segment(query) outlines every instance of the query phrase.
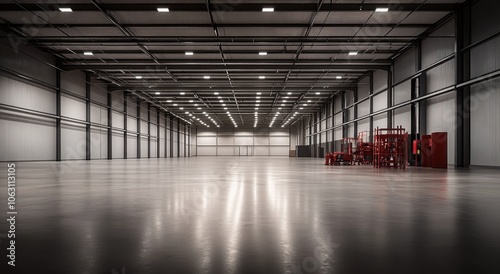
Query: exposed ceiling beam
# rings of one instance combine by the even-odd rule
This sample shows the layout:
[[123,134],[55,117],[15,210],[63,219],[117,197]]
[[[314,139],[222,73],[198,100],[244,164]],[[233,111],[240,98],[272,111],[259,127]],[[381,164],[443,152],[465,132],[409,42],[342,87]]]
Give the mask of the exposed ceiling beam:
[[[256,64],[252,65],[248,64],[243,65],[237,64],[220,65],[214,64],[215,65],[193,64],[173,65],[169,65],[169,70],[181,70],[185,69],[203,71],[213,70],[214,71],[239,70],[243,71],[254,70],[267,70],[271,71],[292,69],[301,70],[309,70],[313,69],[320,70],[333,70],[337,69],[342,70],[348,69],[364,71],[369,70],[387,70],[389,66],[385,63],[350,64],[340,64],[331,64],[317,65],[313,64],[309,65],[303,64],[296,65],[278,64],[269,65],[265,64]],[[142,70],[149,71],[154,69],[154,65],[126,64],[117,63],[115,64],[94,64],[90,65],[84,64],[63,64],[62,68],[66,70],[86,70],[91,69],[108,70],[112,69],[137,70]]]
[[[144,53],[140,50],[136,50],[104,49],[100,49],[93,52],[94,56],[105,54],[122,54],[126,55],[131,54],[140,54]],[[347,53],[347,50],[338,50],[334,49],[330,50],[320,50],[311,49],[307,50],[302,50],[302,54],[338,54]],[[399,51],[396,49],[392,50],[371,48],[361,50],[365,53],[376,54],[394,54]],[[184,55],[185,51],[183,50],[170,50],[166,49],[162,50],[151,50],[150,48],[150,53],[155,54],[179,54]],[[229,50],[225,49],[224,52],[226,54],[257,54],[259,50]],[[266,50],[267,55],[292,54],[296,54],[296,50],[290,50],[285,49],[281,50]],[[220,54],[219,50],[196,50],[196,54]],[[57,51],[61,54],[66,54],[83,53],[83,51],[63,49]],[[86,58],[85,60],[90,60]]]
[[[299,24],[295,23],[287,24],[278,23],[274,24],[270,23],[252,23],[250,24],[232,23],[230,24],[216,24],[220,28],[307,28],[309,24]],[[165,24],[119,24],[125,28],[212,28],[212,24],[181,24],[177,23],[171,24],[167,23]],[[79,23],[61,24],[40,24],[36,23],[37,28],[48,28],[52,27],[65,28],[104,28],[115,27],[111,24],[83,24]],[[391,27],[414,28],[428,28],[434,25],[432,24],[387,24],[379,23],[377,24],[365,24],[364,27]],[[339,27],[353,28],[360,27],[360,24],[348,24],[338,23],[330,24],[314,24],[314,27],[320,28]],[[13,24],[10,26],[21,28],[31,25],[29,24]]]

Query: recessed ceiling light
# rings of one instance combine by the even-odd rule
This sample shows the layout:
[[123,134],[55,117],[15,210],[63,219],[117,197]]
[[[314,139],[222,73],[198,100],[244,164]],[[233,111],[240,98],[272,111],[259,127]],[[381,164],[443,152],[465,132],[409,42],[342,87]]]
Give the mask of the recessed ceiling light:
[[267,52],[259,52],[259,55],[263,56],[267,55]]
[[182,110],[185,108],[181,107],[178,109]]
[[281,106],[280,108],[279,106],[278,110],[282,110]]
[[303,109],[305,108],[301,108],[299,109]]
[[320,95],[320,92],[316,92],[316,95]]
[[260,106],[260,104],[256,104],[256,106]]
[[214,95],[218,95],[219,93],[218,92],[214,92]]
[[167,100],[168,103],[171,103],[173,101],[171,100]]
[[202,78],[206,79],[210,79],[210,76],[205,76]]
[[350,51],[348,55],[353,56],[357,55],[359,53],[356,51],[351,51],[351,53]]
[[258,110],[260,108],[256,107],[255,110]]
[[260,103],[260,100],[255,101],[258,103]]
[[189,100],[190,103],[194,102],[192,101],[194,100]]
[[224,102],[222,101],[224,100],[219,100],[220,103]]
[[206,112],[202,112],[202,114],[206,114]]
[[140,75],[134,77],[137,79],[142,79],[142,76],[138,76]]
[[261,95],[261,92],[257,92],[257,95]]
[[293,92],[288,92],[287,95],[291,95],[292,93]]
[[229,108],[225,107],[224,106],[224,110],[227,110]]
[[288,100],[283,100],[284,103],[288,102],[286,101]]
[[169,12],[169,8],[157,8],[157,11],[160,12]]
[[285,104],[281,104],[281,106],[285,106]]
[[259,76],[259,79],[265,79],[267,77],[263,76]]
[[160,92],[155,92],[156,95],[160,95]]
[[305,106],[307,106],[307,104],[302,104]]
[[264,7],[263,9],[262,7],[262,12],[274,12],[274,8],[272,7]]
[[312,102],[310,101],[312,100],[307,100],[308,103]]
[[389,10],[389,8],[385,8],[381,7],[382,8],[376,8],[375,12],[388,12]]
[[222,104],[222,106],[226,106],[226,104]]
[[219,96],[216,98],[220,99],[223,97]]
[[256,99],[260,99],[262,97],[256,97]]
[[88,56],[92,56],[93,54],[93,52],[84,52],[84,55]]
[[190,55],[194,55],[194,53],[192,52],[187,51],[189,52],[185,52],[185,55],[192,56]]
[[177,106],[177,104],[173,104],[173,106]]
[[195,107],[199,106],[197,105],[199,104],[194,104]]
[[186,111],[185,114],[189,114],[190,113]]
[[185,92],[180,92],[180,95],[185,95]]
[[72,12],[74,11],[70,8],[60,8],[58,9],[62,12]]
[[336,79],[342,79],[342,76],[336,76]]

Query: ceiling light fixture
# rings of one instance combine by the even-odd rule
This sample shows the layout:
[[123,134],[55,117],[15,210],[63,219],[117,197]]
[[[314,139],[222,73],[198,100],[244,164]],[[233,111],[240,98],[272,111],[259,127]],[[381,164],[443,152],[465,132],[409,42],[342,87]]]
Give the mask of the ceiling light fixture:
[[134,77],[137,79],[142,79],[142,76],[138,76],[140,75]]
[[72,12],[74,11],[70,8],[60,8],[58,9],[62,12]]
[[336,79],[342,79],[342,76],[336,76]]
[[259,52],[259,55],[263,56],[267,55],[267,52]]
[[160,12],[169,12],[169,8],[157,8],[157,11]]
[[84,52],[83,54],[86,56],[92,56],[93,54],[93,52]]
[[358,55],[358,52],[356,51],[351,51],[351,53],[350,51],[348,55],[353,56]]
[[264,7],[263,9],[262,7],[262,12],[274,12],[274,8],[272,7]]
[[195,54],[192,52],[188,52],[190,51],[186,52],[185,51],[185,55],[191,56]]
[[218,92],[214,92],[214,95],[218,95],[219,93]]
[[160,95],[160,92],[155,92],[156,95]]
[[180,95],[185,95],[185,92],[180,92]]
[[376,8],[375,12],[388,12],[389,10],[389,8],[379,7],[381,8]]
[[263,76],[259,76],[259,79],[265,79],[267,77]]
[[205,76],[202,78],[206,79],[210,79],[210,76]]

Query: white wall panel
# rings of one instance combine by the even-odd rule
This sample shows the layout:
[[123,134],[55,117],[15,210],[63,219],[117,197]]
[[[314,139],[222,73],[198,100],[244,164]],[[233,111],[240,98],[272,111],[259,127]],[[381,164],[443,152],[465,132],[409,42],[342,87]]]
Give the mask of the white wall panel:
[[387,108],[387,91],[380,93],[373,97],[373,111],[375,112]]
[[234,146],[228,146],[226,147],[222,146],[218,146],[217,148],[217,152],[219,156],[231,156],[235,155],[234,152]]
[[107,125],[108,123],[108,118],[107,109],[103,107],[102,107],[92,104],[91,107],[91,122],[103,125]]
[[151,124],[150,131],[150,135],[153,137],[157,137],[157,125]]
[[106,159],[107,157],[107,131],[104,129],[95,128],[91,128],[91,158],[94,159]]
[[98,80],[94,80],[92,81],[91,90],[91,99],[101,103],[103,104],[107,104],[107,84]]
[[500,69],[500,36],[486,42],[475,47],[471,51],[471,77],[474,78]]
[[269,145],[269,137],[267,136],[255,136],[254,139],[254,144],[257,145]]
[[158,146],[157,140],[153,139],[152,139],[150,143],[150,154],[151,158],[156,158],[158,157],[157,152],[157,144]]
[[251,136],[235,136],[235,145],[253,145],[253,137]]
[[86,127],[81,125],[70,123],[62,123],[61,128],[61,157],[63,160],[86,159]]
[[338,128],[334,130],[334,141],[339,140],[341,140],[343,138],[342,129],[343,128]]
[[289,135],[289,131],[286,129],[272,129],[269,133],[270,136],[278,136],[276,135],[283,136],[287,136]]
[[373,117],[373,129],[376,129],[377,127],[382,128],[387,128],[387,114],[385,113],[383,114],[377,115]]
[[84,121],[86,120],[86,103],[82,100],[62,95],[61,98],[61,112],[62,116],[68,117],[81,120]]
[[216,148],[218,147],[214,146],[198,146],[197,149],[197,155],[200,156],[215,156],[217,153]]
[[128,97],[127,100],[128,100],[127,105],[127,109],[128,115],[135,116],[136,118],[137,114],[137,101],[135,97]]
[[426,68],[440,60],[454,53],[455,51],[455,43],[454,38],[434,38],[430,37],[422,40],[422,68]]
[[61,74],[61,89],[67,91],[78,94],[82,96],[86,96],[86,76],[84,72],[78,70],[74,70],[72,71],[62,71]]
[[396,105],[401,103],[406,102],[411,100],[411,80],[408,80],[394,87],[393,92],[393,104]]
[[160,158],[164,158],[165,156],[165,139],[161,138],[162,139],[159,139],[160,150],[160,154],[159,156]]
[[415,54],[415,48],[412,47],[412,48],[395,59],[394,64],[394,81],[392,82],[396,83],[401,81],[406,78],[411,76],[416,72],[415,67],[416,69],[415,62],[416,61]]
[[271,146],[270,149],[270,155],[273,156],[288,156],[289,152],[289,150],[288,146],[284,147],[280,146]]
[[358,82],[358,101],[359,101],[368,97],[370,92],[370,77],[368,76],[363,78]]
[[124,157],[124,134],[120,132],[113,132],[112,135],[112,151],[113,159],[123,159]]
[[148,156],[148,139],[146,138],[142,138],[141,136],[141,158],[147,158]]
[[388,78],[387,71],[379,70],[375,70],[373,76],[373,85],[374,93],[380,92],[381,91],[387,89],[387,82]]
[[[362,132],[367,131],[368,137],[368,139],[371,134],[372,130],[370,127],[369,120],[370,119],[365,119],[358,121],[358,133]],[[357,137],[356,135],[355,137]]]
[[268,146],[258,146],[254,147],[254,155],[257,156],[266,156],[270,155],[270,151],[269,153],[270,147]]
[[0,110],[0,115],[3,119],[0,119],[0,147],[0,161],[36,160],[55,160],[55,154],[56,150],[55,145],[55,122],[51,119],[43,119],[26,115],[21,115],[8,111]]
[[456,109],[455,106],[455,96],[454,92],[453,92],[438,96],[427,101],[427,133],[429,134],[433,132],[448,132],[448,164],[454,164],[455,160],[455,122]]
[[133,132],[137,132],[137,118],[129,117],[128,115],[127,120],[127,130]]
[[455,61],[454,59],[445,63],[426,72],[427,80],[427,92],[430,93],[434,92],[447,87],[451,86],[455,84]]
[[270,144],[271,146],[276,145],[284,145],[288,146],[289,142],[289,137],[281,137],[271,136],[270,139]]
[[500,135],[500,79],[496,78],[495,80],[486,82],[482,84],[471,86],[471,165],[490,166],[500,167],[500,143],[498,139]]
[[338,113],[340,114],[336,114],[334,117],[334,123],[335,125],[339,125],[342,124],[342,113]]
[[118,113],[114,111],[112,111],[112,126],[116,128],[124,129],[124,116],[122,113]]
[[234,136],[218,136],[217,139],[217,144],[220,145],[234,145]]
[[216,137],[214,136],[198,136],[197,140],[197,144],[200,146],[207,145],[214,145],[214,147],[217,143]]
[[130,158],[137,158],[137,137],[135,136],[128,135],[127,138],[127,157]]
[[401,126],[406,129],[407,133],[411,131],[411,106],[409,105],[404,107],[400,108],[394,110],[393,114],[394,116],[393,121],[393,125],[394,127]]
[[2,75],[0,75],[0,103],[13,106],[49,113],[55,114],[56,108],[56,101],[55,92],[47,89],[38,87],[12,79]]
[[362,117],[369,114],[370,108],[370,101],[368,100],[366,100],[358,104],[358,117]]
[[140,127],[141,125],[140,131],[142,135],[147,135],[148,133],[148,123],[145,121],[141,120],[140,123]]

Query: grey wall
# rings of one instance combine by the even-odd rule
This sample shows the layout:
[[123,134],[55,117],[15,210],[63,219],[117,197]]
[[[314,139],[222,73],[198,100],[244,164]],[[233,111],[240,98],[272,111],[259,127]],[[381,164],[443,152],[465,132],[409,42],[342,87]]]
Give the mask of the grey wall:
[[[9,40],[2,39],[0,45],[0,161],[57,160],[57,119],[61,118],[60,160],[83,160],[87,158],[87,125],[89,125],[90,141],[90,159],[152,157],[170,157],[169,151],[172,139],[168,136],[170,129],[170,117],[166,118],[164,112],[160,111],[161,119],[157,119],[158,109],[151,107],[148,121],[148,108],[145,103],[141,103],[140,119],[137,113],[137,98],[132,95],[127,96],[121,91],[113,92],[108,103],[108,84],[91,77],[88,84],[85,72],[79,71],[60,71],[61,109],[60,117],[56,113],[57,107],[57,72],[55,58],[34,48],[21,45],[14,47]],[[180,155],[175,153],[175,157],[187,155],[189,142],[184,142],[184,134],[189,134],[188,128],[181,124],[182,132]],[[90,107],[90,119],[87,123],[87,101]],[[139,136],[141,141],[141,152],[138,156],[138,141]],[[87,98],[87,83],[90,88],[90,98]],[[112,147],[107,147],[110,140]],[[124,108],[126,99],[128,107]],[[136,127],[139,119],[140,127]],[[111,120],[107,118],[111,113]],[[107,154],[111,148],[111,155]],[[177,135],[177,126],[174,133]],[[168,128],[167,135],[164,129]],[[156,129],[160,126],[160,132]]]

